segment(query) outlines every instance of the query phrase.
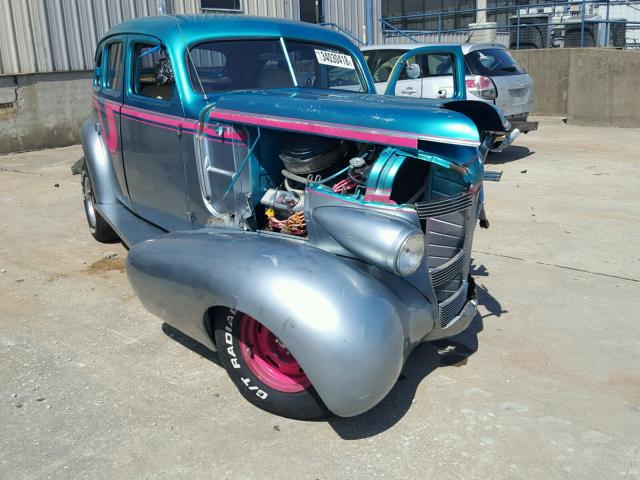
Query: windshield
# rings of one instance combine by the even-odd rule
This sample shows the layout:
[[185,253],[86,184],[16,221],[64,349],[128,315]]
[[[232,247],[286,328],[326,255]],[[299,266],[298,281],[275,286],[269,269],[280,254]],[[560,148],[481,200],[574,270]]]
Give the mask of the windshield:
[[[366,92],[366,85],[359,71],[356,60],[347,52],[339,48],[304,42],[284,40],[291,65],[290,70],[280,39],[259,40],[213,41],[197,45],[191,49],[188,57],[191,82],[195,92],[211,93],[234,90],[290,88],[306,88],[344,90],[359,92]],[[291,71],[295,74],[295,83]]]
[[506,50],[498,48],[491,48],[472,51],[465,55],[466,62],[471,72],[476,75],[491,76],[503,76],[521,74],[527,73]]

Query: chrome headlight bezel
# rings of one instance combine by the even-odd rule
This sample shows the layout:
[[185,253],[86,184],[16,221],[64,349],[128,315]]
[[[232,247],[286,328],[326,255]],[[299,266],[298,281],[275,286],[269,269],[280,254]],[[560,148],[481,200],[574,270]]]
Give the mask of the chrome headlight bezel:
[[424,261],[425,255],[425,240],[423,231],[414,231],[405,236],[396,252],[393,265],[393,269],[398,275],[405,276],[410,276],[418,270]]

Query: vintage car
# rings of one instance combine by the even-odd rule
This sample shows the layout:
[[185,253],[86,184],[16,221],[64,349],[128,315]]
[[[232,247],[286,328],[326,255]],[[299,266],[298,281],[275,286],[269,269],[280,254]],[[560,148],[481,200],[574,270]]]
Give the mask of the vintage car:
[[378,96],[362,54],[345,36],[321,27],[303,23],[242,16],[167,16],[126,21],[109,32],[97,46],[92,117],[83,124],[81,135],[85,158],[82,181],[89,230],[98,241],[122,241],[129,249],[125,270],[136,294],[146,308],[166,322],[215,351],[242,395],[258,407],[289,418],[308,419],[328,415],[355,416],[378,404],[393,387],[410,352],[422,342],[453,336],[465,330],[476,313],[476,296],[469,272],[472,238],[478,215],[486,132],[505,131],[509,124],[489,105],[465,101],[463,57],[458,47],[434,48],[435,53],[450,55],[456,66],[457,89],[448,100],[425,100]]

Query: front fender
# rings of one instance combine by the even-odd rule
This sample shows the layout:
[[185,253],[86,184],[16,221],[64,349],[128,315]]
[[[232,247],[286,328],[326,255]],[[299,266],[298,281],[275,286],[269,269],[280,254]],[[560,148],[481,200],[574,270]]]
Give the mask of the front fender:
[[[230,307],[253,316],[282,340],[301,365],[319,395],[330,410],[339,416],[353,416],[368,410],[383,399],[396,382],[410,347],[410,317],[415,316],[416,304],[411,306],[412,311],[375,277],[337,256],[300,242],[287,240],[273,235],[218,228],[170,234],[135,245],[127,258],[127,274],[138,297],[149,310],[194,338],[213,347],[204,327],[203,313],[213,306]],[[425,298],[423,315],[430,310]]]

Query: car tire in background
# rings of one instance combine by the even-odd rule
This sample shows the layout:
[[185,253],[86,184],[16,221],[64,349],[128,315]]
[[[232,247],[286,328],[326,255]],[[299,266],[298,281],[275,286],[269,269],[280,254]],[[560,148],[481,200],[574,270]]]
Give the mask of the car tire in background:
[[97,241],[104,243],[111,243],[119,241],[119,237],[111,227],[98,212],[95,207],[96,203],[95,193],[92,180],[85,162],[83,162],[81,173],[81,179],[83,194],[85,212],[90,232]]
[[330,414],[297,362],[278,338],[265,327],[252,317],[243,313],[225,309],[219,313],[214,321],[214,336],[220,359],[230,377],[244,398],[254,405],[264,410],[277,415],[298,420],[310,420],[324,418]]

